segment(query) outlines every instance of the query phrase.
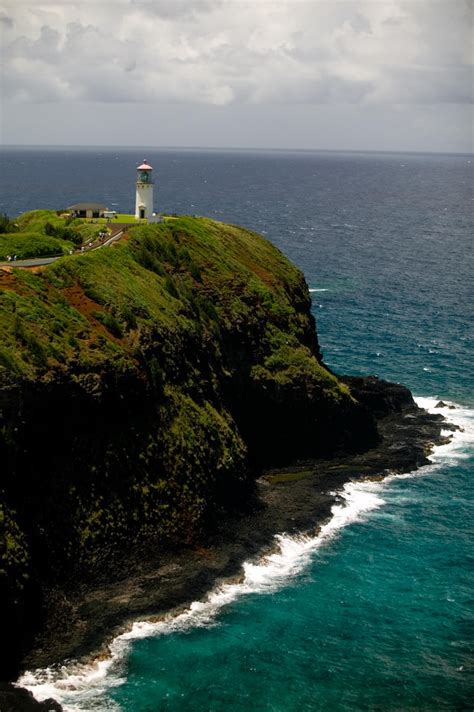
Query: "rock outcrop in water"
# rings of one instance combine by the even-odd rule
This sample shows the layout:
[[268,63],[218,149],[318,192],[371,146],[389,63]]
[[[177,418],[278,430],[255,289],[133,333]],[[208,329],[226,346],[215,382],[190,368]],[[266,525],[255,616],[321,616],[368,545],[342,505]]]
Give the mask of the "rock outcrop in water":
[[[320,354],[307,286],[302,274],[272,245],[251,231],[201,218],[178,218],[156,226],[131,228],[127,242],[83,256],[65,258],[37,273],[18,270],[0,274],[0,327],[0,460],[2,468],[0,507],[3,546],[0,579],[2,600],[3,679],[15,675],[22,656],[42,620],[44,596],[68,617],[67,591],[121,578],[126,567],[150,550],[168,551],[197,543],[203,531],[227,512],[248,506],[254,495],[254,482],[263,467],[287,465],[295,460],[368,450],[380,438],[370,407],[397,408],[386,389],[368,389],[364,404],[351,394],[351,387],[326,369]],[[354,393],[364,391],[363,382],[354,383]]]

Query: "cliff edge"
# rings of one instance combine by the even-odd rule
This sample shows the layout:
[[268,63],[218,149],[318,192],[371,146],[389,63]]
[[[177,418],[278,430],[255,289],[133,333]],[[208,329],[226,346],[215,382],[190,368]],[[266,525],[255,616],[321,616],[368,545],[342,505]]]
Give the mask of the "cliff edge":
[[1,674],[4,680],[16,674],[20,660],[41,620],[44,592],[78,587],[119,577],[122,565],[148,548],[163,551],[194,544],[209,526],[227,512],[249,506],[261,468],[287,465],[296,459],[322,457],[366,450],[379,440],[371,410],[322,363],[305,277],[272,244],[248,230],[202,218],[182,217],[157,225],[130,229],[127,241],[86,255],[67,257],[36,273],[18,270],[0,273],[0,460],[1,464],[0,521],[3,530],[0,573],[5,659]]

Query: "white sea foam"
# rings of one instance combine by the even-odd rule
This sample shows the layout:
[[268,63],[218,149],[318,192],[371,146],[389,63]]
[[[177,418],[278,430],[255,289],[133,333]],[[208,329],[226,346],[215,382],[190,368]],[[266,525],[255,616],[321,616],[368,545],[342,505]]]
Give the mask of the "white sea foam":
[[[447,400],[434,397],[414,397],[417,405],[432,414],[443,415],[447,421],[456,426],[457,430],[441,429],[441,435],[450,439],[446,443],[435,447],[429,457],[432,463],[412,472],[403,474],[388,475],[380,485],[388,484],[395,480],[407,479],[427,475],[442,467],[454,465],[460,460],[470,458],[474,441],[474,410]],[[445,403],[444,407],[436,407],[440,402]]]
[[374,491],[374,482],[349,482],[337,494],[341,502],[333,506],[331,519],[312,536],[305,535],[291,536],[280,534],[275,537],[275,550],[255,562],[249,561],[244,563],[242,580],[234,583],[226,583],[216,588],[202,601],[197,601],[181,613],[156,621],[149,620],[134,623],[129,630],[115,638],[110,645],[108,657],[88,664],[75,663],[27,672],[18,680],[18,684],[30,690],[39,701],[50,697],[60,701],[67,712],[75,712],[87,710],[119,710],[106,696],[107,688],[122,684],[121,667],[131,642],[141,638],[185,631],[190,628],[217,625],[217,616],[221,609],[241,597],[250,594],[267,594],[272,593],[284,586],[307,566],[314,551],[332,539],[340,529],[358,520],[367,512],[384,504],[384,500]]
[[[446,463],[460,459],[464,459],[469,456],[468,448],[474,444],[474,411],[470,408],[445,400],[441,401],[437,398],[420,397],[416,397],[415,400],[419,407],[423,408],[429,412],[435,414],[440,414],[444,416],[446,420],[460,429],[452,431],[447,429],[442,431],[442,435],[450,437],[450,442],[436,447],[430,457],[434,465]],[[436,407],[441,402],[446,405],[442,407]]]
[[326,288],[309,288],[309,292],[311,293],[322,292],[326,292],[329,290]]
[[[129,630],[116,637],[110,644],[108,657],[87,664],[75,663],[27,672],[19,679],[18,684],[29,689],[39,701],[51,697],[60,701],[67,712],[91,711],[116,712],[120,709],[107,695],[107,690],[123,682],[123,668],[128,648],[133,641],[142,638],[182,632],[195,627],[205,627],[218,624],[218,615],[221,609],[243,596],[251,594],[271,594],[285,585],[305,569],[315,551],[329,542],[347,525],[363,519],[366,514],[383,506],[385,502],[381,495],[385,486],[394,480],[427,474],[434,469],[463,457],[467,446],[474,443],[474,411],[445,401],[447,407],[437,408],[438,398],[415,398],[418,405],[433,413],[440,413],[461,429],[456,431],[446,430],[442,433],[451,438],[449,443],[436,447],[431,456],[432,464],[405,475],[390,475],[382,481],[360,481],[347,483],[337,492],[338,502],[332,508],[332,518],[312,535],[289,536],[281,533],[275,537],[275,550],[257,560],[243,563],[243,576],[239,581],[218,586],[203,600],[192,603],[190,607],[178,614],[168,616],[162,619],[135,622]],[[454,411],[448,406],[455,405]]]

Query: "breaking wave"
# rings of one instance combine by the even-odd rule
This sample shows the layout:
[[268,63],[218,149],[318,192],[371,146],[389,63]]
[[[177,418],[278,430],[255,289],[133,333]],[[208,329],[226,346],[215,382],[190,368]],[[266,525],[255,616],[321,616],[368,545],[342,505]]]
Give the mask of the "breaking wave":
[[128,650],[133,641],[144,637],[166,635],[196,627],[217,625],[220,610],[245,595],[271,593],[285,586],[308,565],[315,551],[330,542],[345,527],[364,518],[367,513],[385,505],[382,495],[385,485],[395,479],[415,477],[428,474],[441,466],[452,464],[466,456],[466,445],[474,443],[474,411],[447,401],[438,408],[439,399],[419,397],[415,399],[419,406],[433,413],[440,413],[460,429],[454,431],[444,430],[443,435],[451,437],[448,443],[436,447],[431,455],[431,464],[405,475],[389,475],[382,481],[362,481],[346,483],[336,494],[337,500],[332,509],[332,517],[312,535],[289,536],[284,534],[276,534],[274,550],[255,561],[244,562],[241,580],[225,583],[212,590],[204,600],[193,602],[186,610],[160,619],[135,622],[129,630],[116,637],[110,644],[108,656],[88,663],[70,662],[66,664],[25,672],[16,683],[30,690],[39,701],[52,697],[60,702],[67,712],[77,712],[87,710],[116,711],[120,709],[106,694],[110,688],[122,684],[125,676],[125,662]]

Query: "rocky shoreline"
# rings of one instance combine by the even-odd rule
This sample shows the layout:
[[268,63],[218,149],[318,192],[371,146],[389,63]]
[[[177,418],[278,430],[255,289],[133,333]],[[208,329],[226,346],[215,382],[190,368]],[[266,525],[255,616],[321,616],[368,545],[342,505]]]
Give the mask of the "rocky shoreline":
[[[134,621],[151,617],[156,618],[187,607],[192,602],[201,598],[220,581],[241,575],[243,562],[261,555],[273,547],[275,534],[283,532],[290,534],[315,532],[329,518],[339,490],[348,481],[359,479],[378,479],[393,473],[406,473],[427,464],[430,450],[448,440],[440,434],[442,429],[453,429],[441,415],[431,415],[416,406],[409,391],[402,386],[385,383],[374,378],[346,378],[352,392],[376,416],[380,439],[378,446],[360,454],[340,454],[332,458],[300,462],[288,468],[265,472],[259,479],[247,511],[228,515],[217,522],[194,548],[173,552],[139,552],[123,565],[123,574],[113,582],[70,591],[50,590],[46,598],[45,626],[21,664],[24,669],[43,668],[67,659],[87,660],[107,653],[107,644]],[[0,709],[4,712],[10,710],[61,709],[57,706],[33,707],[34,702],[17,700],[17,706],[9,707],[4,687],[0,692]]]

